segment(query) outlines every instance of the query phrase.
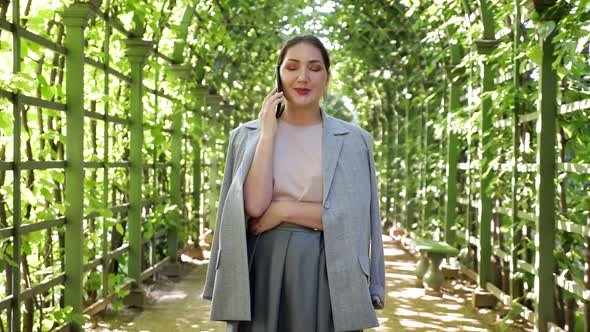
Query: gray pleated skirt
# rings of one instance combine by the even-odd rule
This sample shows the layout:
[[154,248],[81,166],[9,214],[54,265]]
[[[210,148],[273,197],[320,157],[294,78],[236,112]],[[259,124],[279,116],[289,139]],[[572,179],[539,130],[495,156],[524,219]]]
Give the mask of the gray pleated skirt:
[[334,332],[324,249],[323,232],[292,224],[283,223],[277,227],[258,236],[248,236],[252,317],[252,321],[227,322],[227,332],[253,332]]

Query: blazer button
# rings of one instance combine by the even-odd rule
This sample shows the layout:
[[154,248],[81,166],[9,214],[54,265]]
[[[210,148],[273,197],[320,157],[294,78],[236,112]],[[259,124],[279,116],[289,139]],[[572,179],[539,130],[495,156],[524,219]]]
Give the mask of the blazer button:
[[327,209],[331,208],[330,207],[330,205],[328,201],[327,200],[324,204],[324,207]]

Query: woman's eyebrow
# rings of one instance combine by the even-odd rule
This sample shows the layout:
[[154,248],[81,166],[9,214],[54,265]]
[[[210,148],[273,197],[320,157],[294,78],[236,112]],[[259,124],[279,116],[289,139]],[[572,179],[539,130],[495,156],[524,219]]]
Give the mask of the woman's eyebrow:
[[[310,60],[309,63],[324,63],[320,60],[314,59],[315,60]],[[289,61],[298,62],[298,63],[302,61],[299,60],[290,58],[285,61]]]

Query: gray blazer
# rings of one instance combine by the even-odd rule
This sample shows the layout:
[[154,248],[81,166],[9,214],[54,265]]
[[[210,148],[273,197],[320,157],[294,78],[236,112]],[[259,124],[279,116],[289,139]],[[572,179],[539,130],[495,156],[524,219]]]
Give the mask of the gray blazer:
[[[377,295],[384,304],[385,282],[383,245],[381,235],[380,214],[371,136],[368,132],[352,124],[333,118],[322,111],[323,131],[322,147],[323,159],[323,208],[322,221],[324,229],[324,245],[335,331],[357,330],[379,326],[371,300],[371,295]],[[259,120],[253,120],[231,131],[209,265],[202,297],[211,300],[211,320],[231,321],[251,320],[250,291],[246,234],[247,216],[244,209],[243,186],[251,164],[260,134]]]

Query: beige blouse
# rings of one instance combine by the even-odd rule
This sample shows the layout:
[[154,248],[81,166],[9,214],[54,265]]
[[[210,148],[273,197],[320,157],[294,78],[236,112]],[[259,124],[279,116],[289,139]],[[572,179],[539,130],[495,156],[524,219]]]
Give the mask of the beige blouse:
[[295,126],[279,120],[277,132],[275,137],[273,161],[273,201],[299,201],[321,203],[323,198],[322,155],[322,122],[309,126]]

